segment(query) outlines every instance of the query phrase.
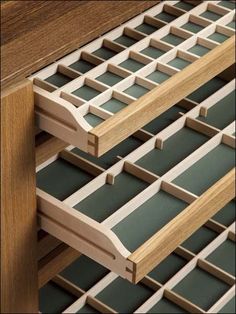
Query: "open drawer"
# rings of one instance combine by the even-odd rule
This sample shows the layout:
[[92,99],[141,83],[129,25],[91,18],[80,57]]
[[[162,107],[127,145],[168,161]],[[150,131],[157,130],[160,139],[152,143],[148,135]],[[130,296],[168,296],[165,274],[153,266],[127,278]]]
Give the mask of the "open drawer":
[[79,49],[31,76],[34,83],[37,123],[40,128],[94,156],[100,156],[170,108],[176,103],[234,63],[234,11],[229,7],[222,6],[222,1],[187,2],[179,1],[164,1],[91,43]]
[[[208,82],[205,86],[207,98],[202,101],[204,95],[198,91],[188,96],[197,101],[190,111],[179,114],[179,118],[112,166],[107,169],[81,156],[77,148],[69,147],[65,150],[39,167],[37,175],[37,195],[40,227],[54,236],[128,280],[137,283],[221,208],[235,197],[235,173],[234,169],[235,159],[234,151],[235,145],[235,104],[234,80],[222,85],[216,77],[213,82]],[[188,107],[192,103],[189,99]]]

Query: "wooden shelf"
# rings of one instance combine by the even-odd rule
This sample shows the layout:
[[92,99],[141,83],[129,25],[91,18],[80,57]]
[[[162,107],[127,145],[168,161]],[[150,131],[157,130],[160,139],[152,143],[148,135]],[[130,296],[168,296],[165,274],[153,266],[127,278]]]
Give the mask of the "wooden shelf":
[[220,5],[220,1],[205,1],[187,11],[178,7],[178,1],[164,1],[96,40],[61,59],[30,77],[34,83],[34,89],[38,127],[94,156],[100,156],[170,108],[175,104],[234,63],[234,29],[229,26],[234,19],[234,11]]
[[[206,99],[199,103],[187,99],[181,102],[183,106],[193,108],[185,113],[180,114],[178,119],[155,135],[151,134],[148,140],[112,166],[106,169],[90,160],[80,156],[78,151],[71,146],[38,167],[37,176],[38,187],[37,191],[38,207],[38,215],[41,228],[80,252],[88,256],[119,275],[135,283],[141,280],[184,241],[231,200],[235,197],[235,181],[234,160],[235,137],[233,135],[235,127],[233,102],[235,81],[225,82],[222,86],[216,78],[210,91],[208,82],[207,87]],[[222,106],[227,106],[230,116],[222,117],[222,125],[217,123]],[[195,94],[188,97],[197,99]]]

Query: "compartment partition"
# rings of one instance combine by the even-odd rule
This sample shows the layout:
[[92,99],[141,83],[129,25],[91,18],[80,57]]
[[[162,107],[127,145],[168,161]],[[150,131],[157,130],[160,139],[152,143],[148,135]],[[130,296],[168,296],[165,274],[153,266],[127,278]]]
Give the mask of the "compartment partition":
[[[92,155],[88,161],[84,153],[71,146],[38,168],[38,179],[42,189],[37,191],[40,227],[74,248],[130,281],[137,283],[150,273],[150,277],[158,275],[151,271],[182,243],[181,253],[187,261],[202,250],[202,246],[196,246],[194,238],[201,238],[204,246],[215,239],[219,230],[225,230],[224,223],[229,223],[234,219],[231,203],[226,206],[224,218],[217,212],[235,197],[234,185],[235,181],[234,158],[235,138],[232,134],[236,125],[231,116],[225,120],[225,128],[219,129],[198,118],[203,116],[207,119],[209,113],[220,105],[228,104],[228,97],[232,95],[235,84],[235,80],[218,85],[218,79],[214,79],[211,83],[213,87],[204,97],[203,101],[199,103],[189,99],[181,100],[176,108],[184,108],[188,112],[179,113],[179,118],[155,135],[142,129],[133,136],[146,140],[129,154],[125,144],[124,149],[128,155],[123,157],[118,157],[116,163],[110,167],[113,157],[119,150],[115,151],[105,159],[97,162]],[[72,194],[61,197],[53,192],[56,185],[52,179],[46,187],[41,182],[43,177],[52,174],[54,181],[53,170],[57,162],[61,163],[60,158],[69,163],[68,169],[76,167],[73,175],[68,175],[64,182]],[[77,181],[76,172],[85,171],[83,182]],[[213,215],[216,217],[196,233],[193,233]],[[61,172],[57,167],[59,177]],[[47,194],[50,190],[52,195]]]
[[[205,91],[197,89],[234,63],[234,32],[232,25],[234,18],[234,10],[219,1],[190,2],[186,1],[162,1],[162,2],[112,31],[102,36],[93,42],[81,48],[31,76],[34,86],[37,120],[39,128],[46,131],[94,156],[100,156],[144,126],[167,111],[172,109],[173,105],[188,95],[190,100],[200,103],[211,89],[210,82]],[[219,88],[224,82],[218,78]]]

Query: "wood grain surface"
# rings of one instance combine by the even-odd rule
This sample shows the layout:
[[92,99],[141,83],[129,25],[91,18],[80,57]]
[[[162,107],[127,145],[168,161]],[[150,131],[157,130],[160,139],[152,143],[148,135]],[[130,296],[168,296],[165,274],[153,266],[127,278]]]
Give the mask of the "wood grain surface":
[[6,1],[1,3],[1,78],[2,88],[17,80],[22,79],[59,58],[85,44],[115,27],[159,2],[160,1],[38,1],[35,0],[31,1]]
[[37,244],[36,209],[35,170],[34,143],[34,110],[32,82],[26,80],[11,88],[7,89],[2,93],[1,104],[1,217],[1,299],[0,303],[1,307],[1,313],[33,313],[38,312],[37,269],[37,254],[36,250]]

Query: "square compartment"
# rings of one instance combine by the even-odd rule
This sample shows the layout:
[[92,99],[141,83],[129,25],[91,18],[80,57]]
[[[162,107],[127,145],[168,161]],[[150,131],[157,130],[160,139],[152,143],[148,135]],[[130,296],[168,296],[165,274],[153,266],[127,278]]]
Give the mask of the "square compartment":
[[146,88],[136,83],[134,84],[128,88],[122,91],[125,93],[133,97],[138,99],[139,98],[149,92],[150,91]]
[[227,26],[233,29],[235,29],[235,24],[236,26],[235,20],[232,21],[225,26]]
[[158,31],[158,28],[145,22],[141,24],[136,27],[135,26],[135,30],[136,30],[143,33],[147,35],[149,35],[156,31],[157,29]]
[[194,54],[199,56],[203,56],[210,51],[210,49],[199,44],[197,44],[192,47],[188,49],[188,51]]
[[148,276],[155,280],[163,285],[169,280],[179,271],[187,264],[186,260],[175,253],[171,253],[168,257],[161,262],[153,271],[148,274]]
[[86,184],[94,178],[93,176],[78,167],[75,166],[61,158],[59,158],[38,172],[36,176],[37,182],[37,187],[48,193],[56,198],[60,200],[64,200],[80,188]]
[[85,256],[82,256],[72,263],[59,274],[83,290],[86,291],[93,287],[94,285],[109,273],[109,270],[97,263],[91,259]]
[[225,1],[221,1],[218,3],[216,4],[219,5],[228,9],[233,10],[235,9],[235,3],[232,2],[228,0],[227,1],[223,0]]
[[124,78],[116,74],[109,71],[106,72],[101,75],[97,77],[96,76],[96,81],[97,80],[109,86],[112,86],[118,83],[124,79]]
[[236,207],[235,200],[232,200],[215,215],[211,218],[214,220],[228,227],[229,226],[236,220]]
[[222,15],[216,13],[210,10],[206,10],[206,11],[199,15],[202,17],[212,21],[216,21],[222,17]]
[[167,23],[169,23],[176,19],[178,16],[171,14],[167,12],[165,6],[163,7],[163,11],[156,15],[155,14],[155,18],[156,18]]
[[118,37],[119,38],[114,39],[114,43],[115,42],[122,45],[126,47],[130,47],[131,46],[137,42],[138,42],[138,40],[125,34],[122,35]]
[[235,277],[235,242],[234,242],[229,239],[226,240],[210,254],[206,259],[207,260],[218,267]]
[[100,94],[101,92],[85,84],[76,90],[71,93],[73,94],[87,101],[88,101],[94,98]]
[[167,52],[158,48],[156,48],[152,46],[148,46],[148,47],[140,51],[140,53],[141,53],[148,56],[149,57],[154,58],[152,59],[156,59],[158,58]]
[[229,37],[221,33],[217,32],[214,33],[207,37],[208,38],[214,41],[219,43],[223,43],[225,40],[229,39]]
[[112,98],[100,106],[102,108],[110,112],[114,113],[114,114],[118,112],[127,106],[127,104],[115,98]]
[[128,58],[128,59],[120,63],[119,66],[120,66],[132,72],[135,72],[139,70],[146,65],[142,63],[135,60],[131,58]]
[[154,314],[159,313],[163,314],[164,313],[169,313],[167,314],[174,313],[189,313],[174,303],[165,298],[162,298],[161,300],[156,303],[156,305],[150,309],[147,313],[152,313]]
[[188,11],[192,10],[195,6],[193,4],[186,2],[182,0],[180,1],[174,5],[174,6],[183,10]]
[[235,90],[221,100],[219,101],[213,106],[209,108],[207,113],[207,117],[206,117],[201,116],[197,119],[203,122],[211,125],[217,128],[222,129],[223,129],[233,122],[235,119]]
[[90,113],[86,114],[85,116],[83,116],[87,123],[91,125],[93,127],[95,127],[101,123],[105,121],[100,117],[94,114]]
[[160,176],[161,176],[167,172],[185,158],[206,142],[209,138],[204,135],[189,128],[185,127],[164,141],[164,146],[162,150],[158,149],[154,149],[149,152],[135,163],[140,166]]
[[183,247],[192,252],[196,254],[197,254],[203,249],[218,236],[218,233],[204,226],[203,226],[200,228],[195,232],[183,243],[182,242],[182,247]]
[[182,28],[193,33],[197,33],[201,31],[203,28],[204,30],[204,27],[200,25],[193,22],[188,21],[187,23],[181,26],[181,28]]
[[155,82],[156,83],[160,84],[169,78],[170,78],[170,75],[167,74],[158,70],[157,70],[153,72],[147,76],[145,77],[148,79]]
[[177,57],[167,63],[169,64],[169,65],[176,68],[181,70],[183,69],[190,64],[191,64],[191,62],[179,57]]
[[111,58],[117,54],[117,52],[108,48],[104,46],[103,46],[98,49],[92,52],[92,54],[96,56],[105,60],[107,60]]
[[39,308],[40,312],[45,313],[61,313],[79,298],[71,294],[64,289],[52,282],[49,282],[39,290]]
[[52,75],[45,79],[45,81],[53,85],[59,87],[61,87],[73,80],[69,77],[59,72],[56,72],[56,73]]
[[117,278],[105,288],[98,294],[96,296],[97,299],[106,304],[113,309],[119,313],[132,313],[140,306],[149,298],[153,295],[154,291],[149,288],[141,283],[135,285],[121,278]]
[[207,272],[198,267],[193,270],[181,281],[174,287],[173,291],[177,293],[199,307],[206,311],[218,301],[228,290],[231,287],[225,283]]
[[79,60],[69,65],[69,67],[83,74],[89,71],[95,67],[97,66],[97,65],[90,62],[86,60],[81,57]]
[[231,147],[221,144],[208,153],[180,175],[172,182],[191,192],[195,194],[200,195],[204,192],[214,184],[231,170],[235,165],[235,160],[234,151]]
[[[148,184],[140,179],[129,174],[130,173],[123,172],[115,177],[115,180],[113,185],[107,183],[95,191],[73,207],[96,221],[101,222],[111,215],[117,210],[134,197],[146,188]],[[99,208],[97,207],[99,203]]]
[[[129,251],[133,252],[158,231],[181,212],[182,210],[186,208],[188,204],[181,200],[175,197],[170,194],[161,190],[153,196],[131,213],[124,219],[115,226],[112,229],[124,245]],[[140,232],[140,226],[142,226],[142,232]]]
[[171,33],[168,34],[160,39],[165,42],[174,46],[180,45],[180,44],[186,40],[186,39],[179,36],[175,35]]

